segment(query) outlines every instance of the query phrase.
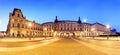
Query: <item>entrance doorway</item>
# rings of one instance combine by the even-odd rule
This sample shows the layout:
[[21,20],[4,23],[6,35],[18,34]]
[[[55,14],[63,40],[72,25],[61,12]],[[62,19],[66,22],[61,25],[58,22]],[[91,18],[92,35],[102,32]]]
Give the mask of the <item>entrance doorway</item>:
[[60,34],[60,37],[64,37],[64,33],[62,31]]
[[69,37],[69,33],[66,33],[66,37]]
[[74,36],[75,38],[75,33],[74,32],[71,33],[73,38]]
[[17,37],[20,37],[20,32],[18,30],[17,35]]

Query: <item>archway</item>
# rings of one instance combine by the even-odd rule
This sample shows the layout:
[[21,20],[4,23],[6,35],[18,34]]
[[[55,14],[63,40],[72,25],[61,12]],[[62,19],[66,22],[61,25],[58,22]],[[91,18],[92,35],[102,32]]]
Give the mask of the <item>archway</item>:
[[60,34],[60,37],[64,37],[64,33],[62,31]]
[[66,37],[69,37],[70,35],[70,33],[68,31],[66,34]]
[[17,35],[17,37],[20,37],[20,32],[18,30]]
[[13,38],[15,36],[13,32],[12,35]]
[[73,38],[74,37],[76,36],[74,32],[71,33]]

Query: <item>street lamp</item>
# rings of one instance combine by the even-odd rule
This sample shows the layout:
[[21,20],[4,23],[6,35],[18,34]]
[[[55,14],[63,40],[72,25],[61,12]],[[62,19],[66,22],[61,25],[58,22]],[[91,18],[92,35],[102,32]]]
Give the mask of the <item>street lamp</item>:
[[46,38],[46,34],[47,28],[45,26],[43,30],[45,31],[45,40]]
[[95,33],[94,35],[95,28],[91,28],[91,30],[93,34],[93,40],[94,38]]
[[[30,23],[28,23],[28,27],[31,28],[32,26],[32,24]],[[31,36],[30,38],[31,33],[30,31],[29,40],[31,40]]]
[[86,35],[86,30],[84,31],[85,35],[84,35],[86,39],[87,33]]
[[109,33],[110,25],[106,25],[106,28],[108,33],[107,40],[109,39],[109,35],[111,35]]
[[51,35],[53,38],[53,30],[51,30]]

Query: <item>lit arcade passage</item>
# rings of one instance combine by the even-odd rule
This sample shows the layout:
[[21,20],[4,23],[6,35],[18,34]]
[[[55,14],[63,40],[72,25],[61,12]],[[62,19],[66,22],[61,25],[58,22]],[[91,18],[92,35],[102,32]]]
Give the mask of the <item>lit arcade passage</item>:
[[69,37],[67,38],[75,37],[75,33],[71,32],[60,32],[59,35],[59,37]]

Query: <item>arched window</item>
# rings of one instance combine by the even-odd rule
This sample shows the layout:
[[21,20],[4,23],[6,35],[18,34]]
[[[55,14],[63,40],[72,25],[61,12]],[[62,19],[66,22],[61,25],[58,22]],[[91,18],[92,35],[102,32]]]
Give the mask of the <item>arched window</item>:
[[12,33],[13,38],[14,37],[14,33]]
[[17,27],[20,28],[20,24],[18,22]]
[[22,37],[24,37],[24,34],[22,34]]

